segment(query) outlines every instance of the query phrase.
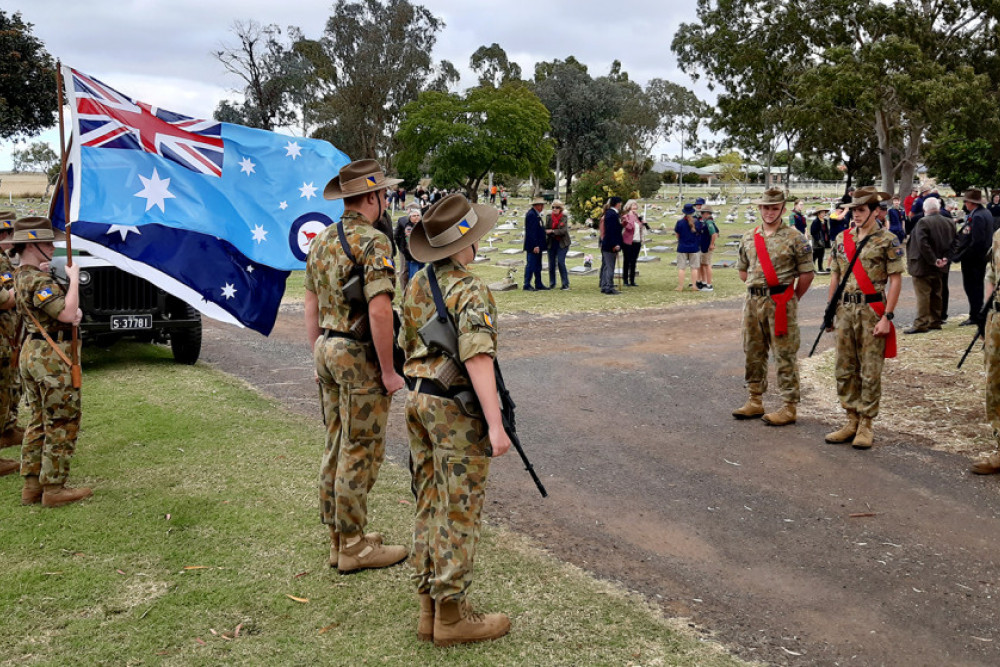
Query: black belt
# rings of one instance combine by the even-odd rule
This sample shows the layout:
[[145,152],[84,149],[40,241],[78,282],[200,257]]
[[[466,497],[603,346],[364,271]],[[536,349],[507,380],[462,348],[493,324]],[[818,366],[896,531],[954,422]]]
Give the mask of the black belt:
[[442,398],[453,399],[458,393],[470,390],[472,387],[466,386],[453,387],[447,390],[442,389],[431,380],[424,378],[411,379],[417,383],[415,389],[419,393]]
[[782,294],[788,289],[789,285],[778,285],[771,287],[748,287],[748,292],[754,296],[768,296]]
[[[71,338],[71,332],[69,331],[60,330],[55,332],[50,332],[49,335],[55,342],[65,342]],[[45,336],[41,333],[37,332],[32,332],[29,337],[33,340],[45,340]]]
[[321,329],[324,338],[342,338],[358,342],[367,342],[365,341],[360,341],[349,333],[343,332],[327,329]]
[[869,295],[860,292],[844,293],[843,296],[843,302],[848,303],[859,304],[863,303],[868,304],[885,301],[883,293],[879,292]]

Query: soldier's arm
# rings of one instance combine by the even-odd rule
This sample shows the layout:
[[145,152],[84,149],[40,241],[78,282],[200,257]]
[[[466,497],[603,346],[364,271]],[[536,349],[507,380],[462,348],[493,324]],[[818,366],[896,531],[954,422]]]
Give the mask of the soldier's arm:
[[14,293],[12,290],[0,289],[0,310],[9,310],[15,308],[16,304]]
[[308,344],[311,350],[320,335],[318,304],[318,299],[315,293],[307,289],[305,293],[304,306],[305,304],[305,327]]
[[79,306],[79,263],[65,266],[65,272],[70,281],[66,291],[64,308],[57,318],[60,322],[67,323],[78,324],[82,316]]
[[494,370],[493,359],[490,355],[484,353],[475,355],[466,361],[465,365],[486,421],[494,457],[503,456],[509,449],[512,444],[503,427],[499,400]]
[[388,394],[392,394],[404,386],[404,379],[395,372],[393,364],[393,315],[391,299],[388,293],[383,292],[370,299],[368,303],[369,322],[373,341],[381,372],[382,382]]
[[814,276],[814,272],[808,272],[799,274],[796,285],[795,292],[796,298],[800,300],[808,290],[813,280]]

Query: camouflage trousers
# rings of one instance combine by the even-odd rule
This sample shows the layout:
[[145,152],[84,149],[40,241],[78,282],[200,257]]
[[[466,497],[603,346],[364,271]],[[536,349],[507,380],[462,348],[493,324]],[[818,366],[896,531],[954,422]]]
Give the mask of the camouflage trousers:
[[490,463],[488,433],[484,420],[465,416],[453,401],[410,391],[406,404],[406,417],[412,461],[411,468],[417,497],[411,561],[418,592],[428,593],[437,601],[463,600],[472,581],[474,559],[481,528],[481,518]]
[[787,303],[787,335],[775,336],[774,324],[775,302],[768,296],[747,295],[742,316],[742,338],[745,357],[745,380],[750,392],[764,394],[768,385],[767,367],[769,351],[773,351],[779,392],[784,402],[796,404],[800,401],[800,386],[797,356],[800,345],[800,333],[797,321],[797,300],[793,298]]
[[868,304],[840,303],[836,316],[836,356],[835,377],[840,403],[845,410],[854,411],[864,417],[874,418],[878,415],[881,392],[881,384],[886,338],[873,336],[873,331],[880,318]]
[[386,394],[380,380],[379,367],[373,346],[348,339],[333,337],[317,341],[314,350],[314,360],[321,387],[323,408],[327,427],[324,453],[321,461],[319,485],[320,513],[322,523],[334,526],[337,532],[350,536],[363,533],[367,522],[367,497],[376,480],[385,455],[385,433],[391,397]]
[[991,309],[987,316],[985,328],[985,347],[984,351],[986,378],[986,417],[992,428],[995,440],[1000,448],[1000,314]]
[[[21,476],[38,475],[41,485],[64,484],[69,476],[71,458],[74,454],[81,416],[81,391],[72,387],[71,369],[44,340],[27,339],[24,343],[20,358],[20,370],[23,392],[30,415],[25,431],[21,452]],[[69,357],[71,342],[57,343]]]
[[0,340],[0,433],[3,433],[17,425],[18,409],[21,397],[21,379],[19,366],[14,365],[14,349],[4,341]]

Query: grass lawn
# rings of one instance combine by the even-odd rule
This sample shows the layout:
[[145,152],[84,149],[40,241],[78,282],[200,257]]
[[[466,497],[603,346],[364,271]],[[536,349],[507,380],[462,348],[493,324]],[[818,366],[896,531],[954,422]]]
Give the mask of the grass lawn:
[[[166,664],[175,665],[256,664],[525,665],[736,664],[714,644],[701,642],[631,595],[545,555],[523,539],[493,525],[485,530],[472,599],[481,609],[509,611],[514,625],[510,636],[494,643],[440,650],[415,639],[417,608],[407,566],[343,577],[327,567],[328,538],[316,515],[316,474],[322,446],[322,425],[288,412],[232,378],[200,366],[174,365],[166,348],[121,344],[109,352],[90,350],[85,354],[84,421],[70,482],[96,488],[93,500],[55,510],[19,506],[20,477],[0,478],[0,610],[0,665]],[[394,542],[407,541],[413,515],[407,476],[401,466],[386,465],[369,503],[373,526]]]
[[[676,242],[673,228],[680,216],[674,214],[673,204],[652,200],[640,202],[640,211],[648,203],[647,220],[655,233],[647,235],[646,247],[664,246],[671,248],[666,252],[648,252],[649,257],[658,257],[659,261],[638,264],[637,287],[622,288],[623,294],[609,297],[600,292],[597,272],[587,276],[570,275],[571,291],[529,292],[516,290],[494,293],[500,312],[561,313],[663,307],[737,297],[746,293],[734,267],[713,269],[714,292],[675,291],[678,284],[678,269],[672,264],[676,259]],[[498,250],[484,255],[490,262],[471,266],[472,270],[491,283],[501,282],[512,268],[497,266],[497,262],[504,259],[522,260],[522,264],[513,268],[515,284],[520,288],[523,283],[523,252],[507,255],[501,253],[505,250],[522,248],[520,236],[527,199],[512,200],[508,214],[517,210],[517,215],[503,215],[498,224],[515,223],[519,228],[508,232],[492,244]],[[758,217],[748,224],[745,214],[750,206],[716,206],[715,219],[721,231],[712,260],[736,262],[736,248],[725,244],[738,242],[737,238],[760,222]],[[600,269],[600,254],[596,239],[584,238],[593,230],[577,228],[570,233],[575,243],[569,250],[593,255],[593,268]],[[304,292],[303,283],[304,272],[293,272],[287,282],[285,300],[302,301]],[[567,259],[567,267],[583,266],[583,257]],[[814,286],[829,285],[829,276],[816,276]],[[734,222],[727,222],[728,213],[735,208],[739,212]],[[548,284],[548,271],[543,269],[543,283]],[[489,247],[484,240],[480,247]],[[690,270],[685,275],[690,281]],[[560,285],[557,271],[556,284]],[[621,256],[617,266],[621,268]]]

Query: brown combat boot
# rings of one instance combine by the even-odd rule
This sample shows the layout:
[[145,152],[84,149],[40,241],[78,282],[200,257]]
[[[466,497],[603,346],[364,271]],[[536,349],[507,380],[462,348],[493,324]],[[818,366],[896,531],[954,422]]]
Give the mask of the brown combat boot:
[[[340,535],[334,526],[329,526],[329,530],[331,538],[331,543],[330,556],[328,562],[330,567],[338,567],[340,543]],[[367,539],[378,544],[382,544],[382,535],[378,531],[364,535]]]
[[852,443],[852,447],[856,449],[871,449],[873,442],[873,434],[871,418],[862,416],[859,420],[857,431]]
[[62,506],[76,502],[91,497],[93,493],[92,489],[86,487],[76,488],[66,487],[64,483],[55,485],[43,485],[42,503],[43,507],[53,508]]
[[762,415],[762,420],[769,425],[774,426],[783,426],[795,423],[797,418],[796,404],[792,403],[784,403],[786,404],[778,411]]
[[825,442],[833,444],[842,444],[853,440],[858,429],[859,423],[859,417],[857,412],[852,410],[847,410],[847,423],[839,429],[826,435]]
[[976,474],[983,475],[996,474],[1000,473],[1000,452],[994,452],[993,454],[982,460],[973,464],[970,470]]
[[16,425],[0,434],[0,449],[10,447],[19,446],[22,444],[24,429]]
[[337,567],[340,574],[346,574],[365,569],[375,569],[393,566],[405,560],[408,555],[407,547],[396,545],[387,546],[369,539],[367,535],[354,538],[346,538],[342,535]]
[[433,641],[434,637],[433,633],[435,622],[435,602],[429,593],[418,593],[418,599],[420,608],[417,631],[418,638],[423,641]]
[[765,411],[762,402],[761,394],[751,391],[748,399],[744,405],[731,413],[734,418],[742,420],[760,417],[764,415]]
[[12,459],[0,458],[0,477],[15,473],[20,469],[20,462]]
[[42,501],[43,491],[38,475],[29,475],[24,477],[24,485],[22,490],[21,501],[22,505],[38,504]]
[[491,614],[476,614],[466,600],[460,601],[439,601],[436,606],[433,630],[434,645],[438,647],[447,647],[456,644],[492,640],[506,635],[510,629],[510,621],[506,614],[499,613]]

